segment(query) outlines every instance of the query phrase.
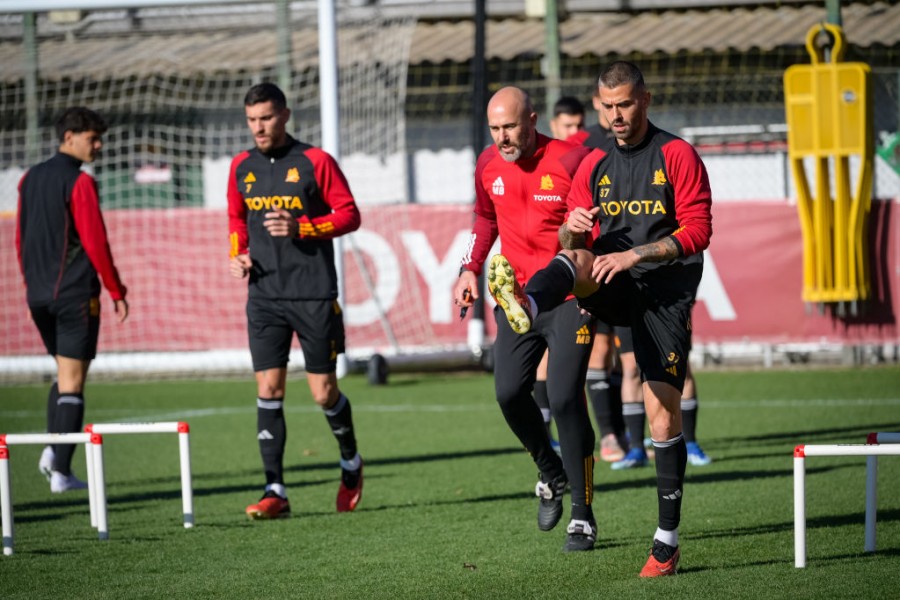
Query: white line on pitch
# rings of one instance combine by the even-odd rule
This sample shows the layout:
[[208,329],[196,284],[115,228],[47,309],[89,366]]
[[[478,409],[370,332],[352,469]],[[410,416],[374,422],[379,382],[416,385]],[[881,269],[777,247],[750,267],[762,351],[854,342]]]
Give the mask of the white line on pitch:
[[[805,408],[875,406],[891,406],[900,405],[900,398],[870,399],[763,399],[748,401],[735,401],[701,400],[700,405],[705,409],[738,409],[758,407],[800,409]],[[191,409],[151,414],[136,414],[135,410],[123,409],[105,409],[87,410],[86,418],[98,422],[115,418],[119,420],[145,422],[150,421],[182,420],[204,417],[255,413],[255,406],[251,402],[246,406],[221,407],[202,409]],[[369,405],[361,402],[353,405],[354,412],[384,413],[419,412],[446,413],[473,411],[488,411],[497,410],[496,404],[490,402],[475,404],[425,404]],[[45,416],[44,410],[0,411],[1,418],[35,418]],[[301,404],[285,404],[285,411],[291,413],[315,413],[321,410],[310,402]]]

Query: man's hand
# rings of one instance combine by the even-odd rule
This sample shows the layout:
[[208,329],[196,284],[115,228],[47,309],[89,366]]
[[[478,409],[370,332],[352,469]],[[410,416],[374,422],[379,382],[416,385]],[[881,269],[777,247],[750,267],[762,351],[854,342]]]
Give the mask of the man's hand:
[[231,275],[237,278],[243,278],[248,275],[252,267],[252,262],[248,254],[240,254],[231,258],[230,261],[229,268]]
[[477,287],[477,278],[473,272],[465,270],[460,275],[453,289],[453,303],[461,308],[468,308],[472,306],[475,300],[479,298],[479,293]]
[[589,210],[582,207],[576,207],[570,213],[566,222],[566,227],[568,231],[574,234],[584,234],[591,231],[599,213],[601,207],[594,207]]
[[640,257],[633,249],[622,252],[619,252],[596,256],[592,265],[592,277],[597,284],[609,283],[616,274],[630,269],[640,262]]
[[124,299],[120,299],[114,301],[115,312],[118,318],[118,323],[123,323],[127,318],[129,314],[129,307],[128,302]]
[[658,241],[638,246],[626,251],[597,256],[592,264],[592,275],[597,283],[610,282],[616,273],[627,270],[642,262],[662,262],[676,258],[680,255],[680,251],[671,235]]
[[576,207],[568,216],[567,221],[560,227],[559,234],[559,240],[562,248],[573,250],[586,247],[586,236],[592,229],[599,213],[599,207],[595,207],[589,210],[582,207]]
[[265,216],[264,226],[273,237],[285,237],[294,238],[298,237],[299,223],[286,209],[276,209],[275,211],[266,213]]

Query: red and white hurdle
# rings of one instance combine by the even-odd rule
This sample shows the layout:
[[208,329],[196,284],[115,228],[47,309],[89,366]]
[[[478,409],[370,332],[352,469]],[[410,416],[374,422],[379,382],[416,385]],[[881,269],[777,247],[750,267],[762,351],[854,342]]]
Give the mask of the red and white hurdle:
[[111,434],[177,433],[179,436],[179,448],[184,528],[191,528],[194,524],[194,518],[190,456],[189,425],[185,422],[147,422],[143,423],[97,423],[85,425],[85,431],[104,435]]
[[805,499],[805,458],[809,456],[867,456],[866,508],[865,535],[865,551],[875,552],[877,456],[886,455],[900,455],[900,445],[892,442],[900,442],[900,433],[878,433],[869,435],[868,444],[799,445],[794,448],[794,522],[795,568],[802,568],[806,567],[806,522]]
[[[875,552],[876,548],[877,490],[877,475],[878,459],[877,455],[867,456],[866,497],[865,522],[865,552]],[[900,433],[894,432],[874,432],[867,436],[867,444],[900,444]]]
[[18,445],[75,444],[81,443],[85,444],[91,525],[97,529],[99,540],[108,540],[108,530],[103,456],[102,435],[95,433],[25,433],[23,434],[0,434],[0,511],[2,519],[3,552],[5,556],[13,554],[13,539],[14,535],[13,510],[9,461],[10,457],[9,446]]

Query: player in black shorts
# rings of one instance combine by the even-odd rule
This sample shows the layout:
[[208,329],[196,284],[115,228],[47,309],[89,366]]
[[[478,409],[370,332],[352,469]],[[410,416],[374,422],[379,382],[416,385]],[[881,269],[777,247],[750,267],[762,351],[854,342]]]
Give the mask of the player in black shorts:
[[[566,223],[559,229],[562,251],[527,282],[524,292],[513,284],[507,295],[521,300],[505,308],[526,332],[529,320],[564,302],[568,294],[575,293],[581,307],[611,324],[631,326],[636,358],[644,379],[642,390],[656,456],[658,525],[648,560],[639,574],[644,578],[675,574],[680,554],[678,537],[687,453],[682,430],[680,403],[691,340],[691,312],[702,273],[704,251],[712,234],[711,193],[706,169],[691,144],[650,124],[647,114],[651,98],[638,67],[619,60],[603,70],[599,80],[601,107],[617,141],[614,146],[595,149],[580,164],[567,199],[570,210]],[[600,235],[593,241],[591,232],[598,220]]]
[[[65,111],[55,126],[60,144],[57,155],[27,171],[20,182],[16,240],[18,259],[25,280],[29,309],[47,350],[57,363],[57,381],[51,386],[47,407],[47,431],[53,433],[81,432],[84,412],[84,388],[90,363],[96,355],[100,321],[100,278],[113,300],[118,321],[123,323],[128,315],[126,292],[113,261],[94,178],[80,169],[83,163],[92,163],[99,153],[107,126],[101,116],[87,108],[74,107]],[[87,487],[70,471],[75,445],[61,444],[44,448],[38,467],[49,479],[52,493]]]
[[254,85],[245,96],[245,112],[256,146],[234,157],[227,188],[231,250],[230,272],[237,278],[250,278],[247,310],[250,351],[257,382],[257,438],[267,481],[262,500],[245,508],[250,519],[273,519],[291,515],[283,474],[283,459],[286,437],[286,423],[283,408],[290,348],[295,332],[300,340],[310,392],[315,402],[321,407],[340,449],[341,480],[336,501],[337,512],[353,511],[361,498],[363,479],[362,459],[358,453],[350,402],[337,386],[336,357],[344,351],[344,326],[338,295],[333,239],[359,228],[360,215],[344,175],[333,158],[322,150],[294,139],[285,132],[290,115],[283,92],[271,82]]
[[[622,404],[624,420],[630,440],[643,440],[643,443],[633,443],[623,459],[610,465],[613,470],[629,469],[647,466],[653,455],[652,445],[645,447],[651,440],[643,438],[646,422],[646,415],[641,390],[641,373],[635,358],[631,329],[627,327],[615,327],[619,359],[622,366]],[[699,405],[696,383],[688,360],[686,364],[686,374],[681,399],[681,406],[683,433],[686,444],[688,463],[693,466],[705,466],[712,463],[712,459],[703,450],[696,438],[697,420]]]

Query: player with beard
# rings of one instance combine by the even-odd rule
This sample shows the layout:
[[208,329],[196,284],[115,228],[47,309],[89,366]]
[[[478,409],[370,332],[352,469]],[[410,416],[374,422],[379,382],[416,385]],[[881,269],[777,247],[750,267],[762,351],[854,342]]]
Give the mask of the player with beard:
[[[523,291],[515,279],[505,281],[494,293],[507,317],[526,336],[542,315],[568,303],[568,294],[575,293],[582,308],[611,324],[631,326],[636,359],[643,379],[642,390],[656,456],[658,523],[649,557],[639,575],[643,577],[675,575],[680,555],[678,528],[680,523],[687,450],[682,428],[681,399],[691,342],[691,313],[703,268],[703,252],[712,237],[711,192],[707,172],[695,149],[689,143],[653,125],[647,116],[651,98],[638,67],[620,60],[603,70],[599,79],[601,107],[615,137],[616,145],[595,150],[581,163],[568,196],[570,212],[558,235],[564,249],[529,280]],[[492,263],[488,279],[499,277],[513,267],[499,254]],[[599,238],[593,239],[594,228],[599,220]]]
[[314,401],[321,408],[340,450],[341,477],[336,502],[337,512],[354,511],[362,495],[363,463],[357,449],[350,402],[339,388],[336,375],[336,357],[344,351],[344,326],[338,295],[333,239],[359,229],[361,217],[345,178],[335,160],[323,150],[296,140],[285,132],[291,114],[282,91],[272,83],[261,83],[250,88],[244,100],[247,123],[256,146],[237,155],[232,161],[227,191],[231,249],[230,271],[233,276],[250,280],[247,307],[249,344],[257,385],[257,437],[266,479],[263,498],[245,509],[250,519],[271,519],[289,516],[291,511],[283,475],[283,461],[286,436],[284,405],[288,359],[293,335],[297,334],[304,357],[307,382]]
[[[501,308],[494,308],[498,331],[494,345],[495,395],[508,425],[531,456],[540,472],[535,494],[539,497],[538,526],[543,531],[553,530],[563,515],[562,500],[567,484],[571,484],[571,514],[564,551],[592,550],[597,534],[592,508],[594,436],[587,411],[584,384],[593,333],[593,317],[581,313],[574,298],[541,315],[529,332],[519,336],[518,324],[507,321]],[[487,107],[488,126],[494,143],[480,154],[475,171],[476,204],[472,237],[453,292],[454,303],[465,308],[480,296],[475,279],[498,235],[504,252],[516,258],[516,271],[494,272],[487,285],[493,289],[507,279],[524,282],[559,251],[558,229],[563,223],[572,175],[589,149],[545,136],[536,131],[537,116],[527,94],[519,88],[505,87],[494,94]],[[531,396],[538,362],[549,347],[548,390],[551,413],[557,425],[562,459],[553,451],[539,410]]]

